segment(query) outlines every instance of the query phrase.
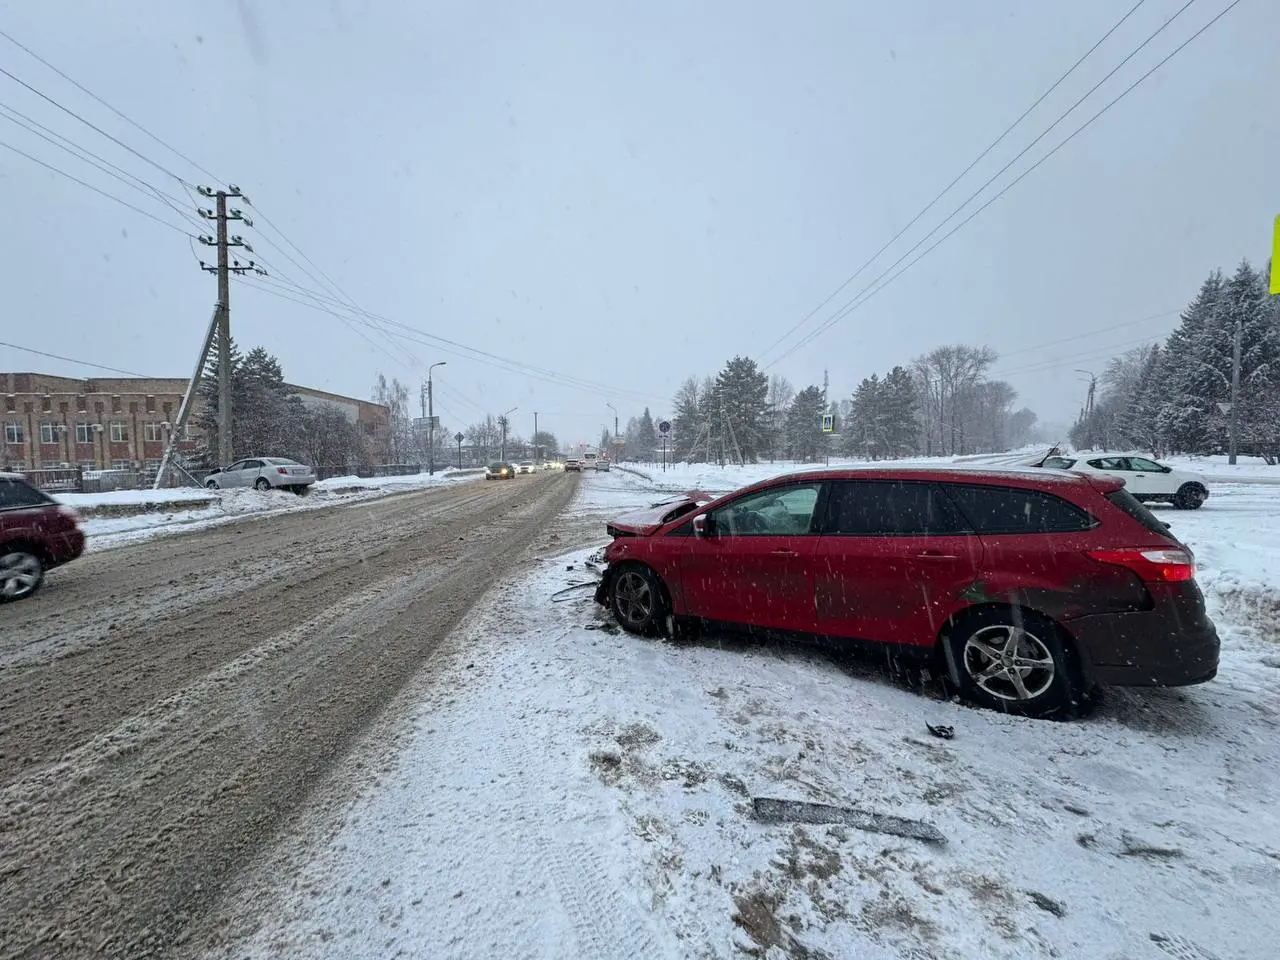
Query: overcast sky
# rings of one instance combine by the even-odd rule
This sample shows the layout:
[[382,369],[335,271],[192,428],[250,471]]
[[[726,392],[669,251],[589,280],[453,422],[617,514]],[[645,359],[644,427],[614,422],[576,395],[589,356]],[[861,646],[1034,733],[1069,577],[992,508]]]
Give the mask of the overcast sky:
[[[291,382],[367,397],[377,371],[416,383],[435,361],[441,413],[449,428],[516,406],[519,431],[529,433],[533,410],[564,441],[596,437],[617,406],[623,421],[646,403],[660,416],[682,378],[714,372],[735,352],[760,357],[911,218],[1133,5],[1129,0],[849,2],[466,2],[9,0],[0,4],[0,27],[215,175],[239,185],[258,208],[362,309],[516,362],[608,385],[615,395],[495,369],[447,345],[405,341],[237,284],[232,293],[234,337],[278,355]],[[1102,370],[1107,353],[1168,332],[1179,310],[1212,267],[1266,259],[1271,219],[1280,212],[1279,3],[1245,0],[1138,89],[882,293],[772,368],[800,387],[829,375],[837,398],[868,376],[942,343],[990,344],[1008,356],[996,366],[1044,421],[1068,421],[1084,397],[1080,369]],[[214,278],[199,271],[187,238],[0,147],[0,261],[5,293],[0,340],[152,375],[188,376],[215,298]],[[810,332],[935,225],[1186,1],[1149,0],[928,216],[798,332]],[[0,37],[0,65],[194,185],[210,180]],[[996,185],[1009,181],[1230,2],[1197,1]],[[0,100],[178,198],[184,186],[0,74]],[[1,119],[0,139],[195,233],[178,214]],[[314,268],[260,219],[243,233],[280,280],[324,290],[262,238],[273,240],[310,271]],[[94,370],[0,347],[0,368],[92,377]]]

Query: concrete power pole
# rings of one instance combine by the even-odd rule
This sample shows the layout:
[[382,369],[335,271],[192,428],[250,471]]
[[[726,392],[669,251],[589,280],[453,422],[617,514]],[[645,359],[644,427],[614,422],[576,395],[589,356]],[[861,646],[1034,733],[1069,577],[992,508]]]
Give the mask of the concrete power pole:
[[1231,404],[1229,422],[1229,464],[1237,464],[1238,448],[1238,433],[1239,417],[1238,400],[1241,366],[1242,344],[1242,321],[1238,318],[1235,324],[1233,337],[1232,360],[1232,374],[1230,388],[1230,398]]
[[540,454],[540,450],[538,440],[538,421],[539,413],[535,410],[533,414],[534,420],[534,424],[533,445],[535,462],[541,463],[542,458]]
[[202,196],[215,198],[215,210],[200,208],[199,213],[203,218],[216,221],[216,237],[203,236],[199,238],[203,245],[217,247],[217,266],[200,263],[202,270],[217,274],[218,286],[217,354],[218,358],[218,463],[225,468],[235,459],[232,433],[231,352],[229,290],[229,278],[232,273],[241,274],[252,272],[262,275],[266,274],[251,261],[246,265],[230,258],[229,251],[230,247],[243,247],[251,253],[252,249],[239,235],[228,236],[228,221],[241,221],[250,227],[254,224],[237,209],[227,210],[227,199],[244,197],[238,187],[232,185],[226,190],[215,190],[202,186],[197,189]]

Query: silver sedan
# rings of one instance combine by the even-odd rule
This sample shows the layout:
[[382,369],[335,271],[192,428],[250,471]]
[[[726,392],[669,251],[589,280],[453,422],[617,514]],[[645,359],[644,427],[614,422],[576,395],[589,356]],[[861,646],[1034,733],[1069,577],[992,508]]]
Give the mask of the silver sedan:
[[224,489],[240,487],[252,487],[258,490],[285,489],[301,494],[316,482],[316,475],[311,467],[289,459],[265,457],[244,459],[208,476],[205,481],[206,488],[215,489]]

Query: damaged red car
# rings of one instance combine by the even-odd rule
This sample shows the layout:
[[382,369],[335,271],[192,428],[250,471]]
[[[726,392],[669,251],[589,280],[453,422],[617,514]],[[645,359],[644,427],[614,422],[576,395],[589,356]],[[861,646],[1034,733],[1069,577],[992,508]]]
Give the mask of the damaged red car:
[[1053,472],[903,469],[832,469],[777,477],[704,504],[696,494],[612,520],[605,573],[596,595],[627,632],[646,634],[670,630],[681,618],[888,648],[899,658],[926,662],[945,672],[962,695],[979,704],[1031,716],[1053,716],[1085,701],[1097,685],[1172,686],[1201,683],[1216,676],[1220,643],[1196,584],[1193,554],[1114,478]]

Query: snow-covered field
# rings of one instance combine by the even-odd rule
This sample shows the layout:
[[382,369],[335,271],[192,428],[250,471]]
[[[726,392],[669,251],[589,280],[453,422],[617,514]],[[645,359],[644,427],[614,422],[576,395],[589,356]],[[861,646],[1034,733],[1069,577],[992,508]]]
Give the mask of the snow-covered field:
[[252,489],[206,490],[195,488],[109,492],[89,494],[56,494],[55,499],[83,511],[107,507],[131,507],[141,511],[127,516],[86,516],[82,521],[90,551],[106,549],[159,536],[290,511],[319,509],[448,483],[465,482],[478,478],[474,471],[446,471],[441,473],[377,478],[340,477],[316,482],[306,496],[300,497],[288,491],[257,491]]
[[[1025,720],[962,707],[901,685],[871,663],[797,647],[755,644],[715,635],[679,644],[620,636],[589,600],[551,603],[552,593],[582,579],[585,550],[558,557],[550,541],[532,545],[533,571],[494,588],[465,627],[450,637],[433,674],[406,691],[293,830],[228,897],[216,955],[243,957],[443,957],[1092,958],[1272,958],[1280,941],[1280,654],[1273,618],[1251,615],[1242,595],[1273,604],[1280,569],[1280,488],[1224,484],[1198,513],[1163,513],[1200,556],[1201,580],[1224,639],[1221,673],[1208,685],[1181,690],[1112,691],[1093,719],[1067,723]],[[767,825],[753,819],[749,797],[813,800],[924,820],[947,836],[942,846],[839,826]],[[658,498],[654,483],[619,471],[587,477],[564,531]],[[717,486],[693,470],[663,487]],[[925,722],[954,726],[954,741],[930,737]],[[724,489],[756,478],[741,471],[720,473]]]

